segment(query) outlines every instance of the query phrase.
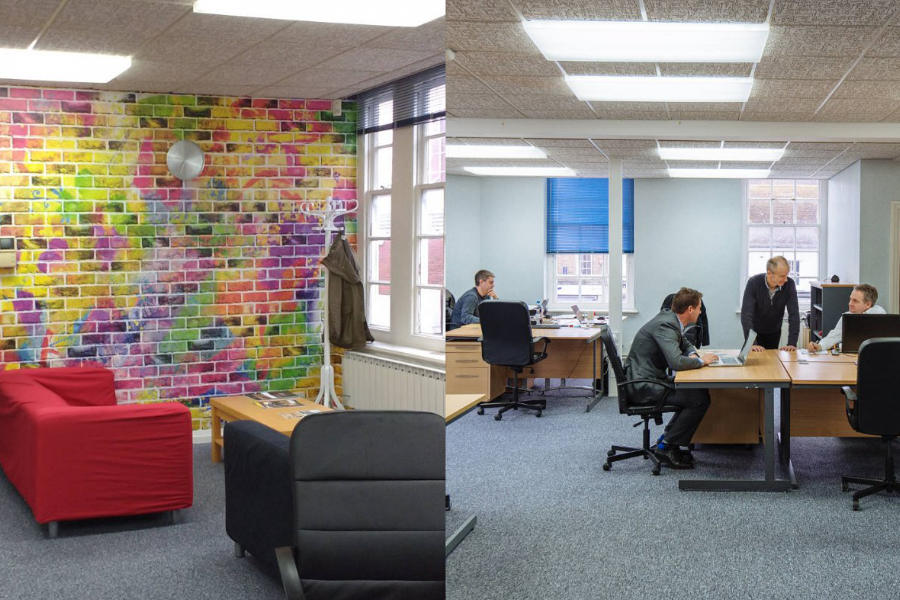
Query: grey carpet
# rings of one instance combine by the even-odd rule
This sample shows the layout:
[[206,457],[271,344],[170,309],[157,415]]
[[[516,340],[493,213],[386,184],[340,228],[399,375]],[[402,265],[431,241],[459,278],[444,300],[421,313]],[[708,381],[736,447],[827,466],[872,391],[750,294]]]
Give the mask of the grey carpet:
[[[755,598],[855,598],[898,595],[900,554],[900,495],[879,494],[862,500],[862,511],[851,512],[850,495],[840,492],[840,474],[879,477],[883,474],[883,454],[880,439],[794,438],[791,451],[801,488],[787,493],[711,493],[678,491],[679,477],[763,477],[762,448],[702,446],[695,451],[697,469],[688,472],[664,469],[659,477],[651,476],[649,463],[639,458],[615,463],[609,473],[600,470],[610,444],[640,445],[641,429],[631,427],[635,419],[619,415],[615,399],[604,399],[588,414],[581,398],[551,398],[541,419],[524,410],[505,414],[501,423],[491,418],[495,408],[482,417],[472,411],[447,428],[447,484],[454,508],[447,515],[448,532],[470,514],[477,514],[478,524],[447,561],[447,599],[488,600]],[[655,426],[654,439],[662,430]]]
[[280,583],[274,574],[266,573],[252,557],[234,558],[232,541],[225,534],[223,471],[222,464],[211,464],[209,443],[194,446],[194,507],[180,511],[175,525],[168,525],[161,516],[152,516],[88,520],[61,524],[59,538],[46,539],[46,530],[35,522],[30,510],[6,478],[0,475],[0,598],[30,600],[215,599],[283,599]]

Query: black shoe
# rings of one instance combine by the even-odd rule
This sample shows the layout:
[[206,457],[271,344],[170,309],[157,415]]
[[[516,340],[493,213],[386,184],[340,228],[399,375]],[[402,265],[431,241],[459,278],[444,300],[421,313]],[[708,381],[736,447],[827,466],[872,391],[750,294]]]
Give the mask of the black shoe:
[[685,461],[678,449],[675,447],[667,447],[664,449],[657,448],[653,450],[654,453],[663,465],[673,469],[689,469],[694,468],[692,464]]
[[[693,455],[689,449],[684,449],[678,446],[667,444],[667,449],[672,449],[679,455],[680,461],[688,464],[693,465],[694,461]],[[656,451],[658,447],[658,443],[651,446],[651,450]]]

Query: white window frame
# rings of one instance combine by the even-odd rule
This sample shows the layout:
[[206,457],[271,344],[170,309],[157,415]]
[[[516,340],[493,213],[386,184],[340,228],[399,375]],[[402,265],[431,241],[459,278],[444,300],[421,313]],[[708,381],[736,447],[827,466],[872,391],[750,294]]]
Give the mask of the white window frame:
[[[422,125],[394,128],[392,146],[391,223],[391,315],[389,328],[369,326],[376,341],[394,345],[439,352],[444,350],[443,334],[415,334],[418,220],[418,214],[421,194],[424,190],[443,187],[444,183],[417,185],[423,162],[424,145],[417,142],[422,136],[418,130]],[[362,195],[364,206],[358,211],[361,263],[366,265],[363,277],[367,308],[369,304],[369,273],[367,252],[370,238],[368,224],[372,198],[383,190],[371,190],[375,134],[367,134],[361,146],[363,154],[359,161],[359,181],[365,182],[366,189]]]
[[[608,302],[609,294],[607,281],[607,299],[605,303],[601,302],[571,301],[561,302],[556,298],[557,278],[556,259],[558,255],[549,253],[546,255],[545,272],[545,296],[548,300],[548,310],[556,312],[571,312],[571,304],[577,304],[581,310],[585,310],[607,314],[609,309]],[[622,274],[628,288],[628,294],[623,300],[622,309],[628,311],[636,311],[635,305],[634,272],[635,259],[633,253],[623,253],[624,262]],[[579,270],[584,255],[589,253],[581,253],[578,260]]]
[[[738,312],[742,303],[744,289],[748,278],[757,273],[748,273],[749,239],[749,228],[751,224],[749,220],[749,192],[750,180],[742,180],[742,236],[740,266],[741,270],[740,284],[738,294]],[[819,234],[817,279],[821,281],[826,270],[827,252],[827,180],[818,180],[819,192],[818,196]],[[797,286],[799,309],[801,314],[810,310],[809,290],[801,290],[798,279],[792,271],[791,275]],[[783,227],[797,227],[797,224],[781,225]],[[770,226],[777,227],[780,225],[774,223]],[[799,225],[807,228],[810,225]],[[805,180],[795,178],[794,181]]]
[[[420,289],[434,289],[441,293],[441,310],[443,311],[444,298],[443,294],[445,279],[444,275],[439,285],[434,284],[420,283],[418,267],[421,261],[420,249],[422,241],[428,239],[439,239],[443,242],[446,232],[439,234],[422,234],[421,229],[421,221],[422,204],[424,193],[431,190],[445,190],[446,174],[443,181],[428,183],[423,183],[428,167],[427,163],[428,155],[426,150],[429,140],[445,137],[445,133],[438,133],[431,135],[426,135],[426,124],[420,124],[415,127],[417,167],[415,193],[415,211],[414,222],[415,234],[414,245],[413,306],[413,335],[439,339],[442,344],[445,325],[441,317],[442,329],[438,334],[430,334],[417,331],[418,325],[415,320],[415,315],[419,314],[418,302]],[[446,254],[444,260],[446,266]]]

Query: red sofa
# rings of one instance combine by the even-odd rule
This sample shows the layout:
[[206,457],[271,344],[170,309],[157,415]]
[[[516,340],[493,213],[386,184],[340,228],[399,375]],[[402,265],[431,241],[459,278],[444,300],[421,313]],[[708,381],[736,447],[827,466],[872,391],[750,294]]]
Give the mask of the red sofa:
[[13,370],[0,372],[0,466],[30,507],[38,523],[50,523],[50,536],[56,535],[57,521],[169,511],[192,506],[193,492],[191,417],[188,407],[175,403],[116,405],[113,372],[101,367],[67,367]]

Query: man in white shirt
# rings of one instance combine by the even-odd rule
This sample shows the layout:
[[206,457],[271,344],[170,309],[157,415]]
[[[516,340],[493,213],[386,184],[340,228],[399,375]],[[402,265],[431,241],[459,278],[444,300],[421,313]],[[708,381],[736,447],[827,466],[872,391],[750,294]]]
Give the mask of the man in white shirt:
[[[850,295],[848,306],[850,314],[884,314],[887,312],[880,306],[876,305],[878,294],[876,288],[868,284],[859,284],[854,287]],[[827,350],[841,342],[842,336],[842,316],[837,322],[834,328],[826,336],[821,339],[819,343],[811,342],[808,345],[808,350],[812,352],[823,349]]]

